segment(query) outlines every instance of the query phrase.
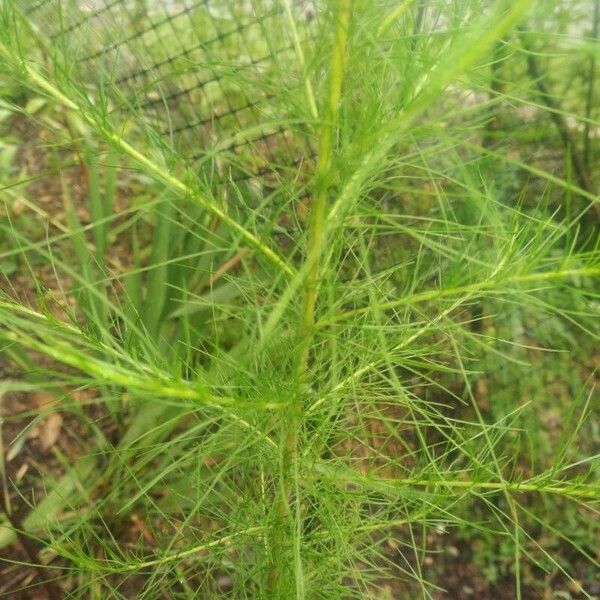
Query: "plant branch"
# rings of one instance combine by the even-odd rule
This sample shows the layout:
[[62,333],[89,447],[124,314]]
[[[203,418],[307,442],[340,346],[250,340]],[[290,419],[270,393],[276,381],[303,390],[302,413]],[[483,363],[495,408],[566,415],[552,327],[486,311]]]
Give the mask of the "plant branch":
[[104,118],[101,122],[88,112],[86,108],[71,99],[45,76],[29,65],[25,63],[4,43],[0,40],[0,56],[4,56],[6,60],[19,65],[25,78],[39,90],[43,92],[67,109],[75,113],[94,131],[114,147],[126,155],[159,181],[180,196],[187,198],[196,203],[220,219],[243,238],[249,245],[262,254],[273,264],[288,275],[292,275],[296,272],[287,262],[234,219],[225,211],[214,203],[212,199],[192,187],[145,155],[129,143],[119,134],[112,130]]
[[401,488],[412,487],[444,487],[450,489],[465,490],[469,492],[522,493],[533,493],[548,494],[566,497],[572,499],[586,499],[600,501],[600,486],[594,485],[554,481],[542,481],[540,477],[521,481],[483,481],[423,478],[379,478],[359,473],[350,469],[343,469],[330,467],[322,463],[314,466],[314,472],[324,475],[336,482],[360,486],[388,494],[396,494]]
[[[303,269],[306,273],[304,284],[303,307],[298,328],[298,360],[296,366],[296,376],[297,386],[293,394],[283,426],[285,439],[281,460],[281,480],[278,510],[280,523],[274,546],[275,553],[280,553],[284,544],[283,534],[287,529],[287,523],[291,513],[290,501],[292,483],[297,480],[298,440],[303,408],[305,381],[309,366],[309,355],[315,320],[315,313],[320,275],[320,262],[326,238],[326,212],[332,186],[334,139],[337,131],[348,39],[348,33],[352,10],[352,0],[335,0],[335,20],[334,35],[329,74],[329,81],[318,145],[318,151],[313,198],[311,203],[307,253]],[[296,595],[302,597],[302,560],[294,544]],[[273,562],[269,583],[272,590],[278,589],[282,582],[282,573]],[[295,499],[296,523],[300,523],[299,502]],[[302,532],[296,530],[296,537]]]
[[320,328],[342,321],[349,320],[376,310],[388,310],[411,305],[438,300],[463,294],[470,294],[492,290],[502,285],[529,283],[541,283],[549,281],[565,279],[573,277],[600,277],[600,264],[585,267],[552,271],[544,271],[536,273],[530,273],[501,278],[491,278],[475,283],[443,289],[425,290],[417,293],[406,295],[396,300],[381,303],[376,306],[368,306],[341,313],[332,318],[321,321],[316,325]]

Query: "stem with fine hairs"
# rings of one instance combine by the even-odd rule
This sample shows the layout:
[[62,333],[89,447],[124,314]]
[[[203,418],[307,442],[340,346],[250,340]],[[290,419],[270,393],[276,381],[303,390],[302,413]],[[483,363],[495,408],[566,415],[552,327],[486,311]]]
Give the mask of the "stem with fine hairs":
[[[326,239],[326,208],[331,195],[334,146],[334,141],[338,127],[339,113],[348,41],[348,33],[352,10],[352,0],[334,0],[334,37],[330,63],[328,88],[323,109],[318,145],[318,154],[310,212],[307,252],[304,265],[306,274],[303,289],[303,304],[298,327],[298,358],[295,368],[295,386],[284,422],[284,441],[281,460],[281,475],[278,506],[279,526],[273,545],[274,557],[269,584],[273,591],[286,584],[276,564],[277,555],[281,557],[286,531],[293,531],[287,526],[292,515],[292,504],[294,511],[296,531],[292,534],[297,541],[301,533],[299,525],[301,520],[299,499],[293,500],[292,489],[297,481],[299,432],[303,414],[304,391],[309,370],[309,358],[311,343],[315,327],[315,314],[320,276],[320,263]],[[296,587],[296,597],[303,597],[303,582],[302,565],[298,543],[293,543]]]

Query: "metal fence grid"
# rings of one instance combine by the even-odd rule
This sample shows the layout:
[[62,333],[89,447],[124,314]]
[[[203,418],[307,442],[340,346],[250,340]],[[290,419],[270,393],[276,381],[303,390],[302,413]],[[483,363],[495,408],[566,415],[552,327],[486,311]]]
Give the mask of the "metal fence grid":
[[[24,11],[56,49],[68,49],[68,56],[74,57],[79,71],[91,84],[98,83],[101,77],[127,101],[127,110],[140,111],[145,121],[159,131],[177,151],[190,158],[195,158],[214,146],[249,155],[253,172],[261,172],[276,147],[278,158],[285,162],[298,160],[284,122],[289,115],[277,114],[274,99],[297,83],[292,77],[282,81],[282,63],[293,60],[294,50],[286,23],[283,4],[274,0],[26,0],[22,4]],[[293,5],[307,25],[303,35],[308,35],[311,11],[307,3],[295,1]]]

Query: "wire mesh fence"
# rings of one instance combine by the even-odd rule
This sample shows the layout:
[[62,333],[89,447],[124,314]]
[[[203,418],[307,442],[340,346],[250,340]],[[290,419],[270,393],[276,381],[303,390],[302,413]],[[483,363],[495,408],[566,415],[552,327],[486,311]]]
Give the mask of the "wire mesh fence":
[[88,84],[99,86],[111,97],[113,109],[129,116],[135,111],[181,155],[193,159],[216,147],[246,155],[248,171],[257,174],[273,163],[273,150],[277,149],[277,159],[290,165],[299,159],[284,123],[291,115],[278,112],[276,99],[299,82],[292,77],[281,79],[286,72],[285,63],[294,59],[294,47],[286,18],[286,8],[296,13],[297,22],[304,26],[300,32],[304,43],[309,38],[314,8],[310,2],[289,0],[290,4],[272,0],[34,0],[20,4],[49,45],[49,51],[63,53]]

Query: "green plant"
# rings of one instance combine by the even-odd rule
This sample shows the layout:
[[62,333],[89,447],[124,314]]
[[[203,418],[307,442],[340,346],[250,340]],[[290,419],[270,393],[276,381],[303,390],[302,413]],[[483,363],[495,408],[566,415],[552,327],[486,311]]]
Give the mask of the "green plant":
[[[46,99],[53,165],[35,181],[57,181],[60,213],[47,231],[14,216],[0,222],[3,234],[0,261],[16,260],[35,281],[35,303],[9,289],[0,302],[2,350],[15,375],[1,384],[3,394],[44,390],[53,398],[42,410],[68,415],[76,458],[54,451],[60,468],[44,477],[33,498],[4,474],[3,486],[29,508],[18,522],[8,501],[0,545],[31,538],[42,544],[37,559],[73,598],[174,597],[320,598],[433,597],[444,583],[426,560],[444,531],[502,549],[497,564],[482,558],[491,578],[510,575],[516,598],[536,587],[536,572],[556,572],[566,581],[579,581],[566,556],[596,567],[598,464],[591,423],[597,411],[593,349],[599,338],[598,234],[581,234],[580,224],[599,200],[591,187],[573,183],[569,150],[559,143],[561,170],[527,157],[530,140],[516,136],[514,146],[491,143],[486,123],[492,109],[510,112],[507,103],[534,106],[541,121],[556,113],[598,126],[594,116],[536,103],[519,88],[497,83],[511,68],[525,76],[521,42],[514,29],[534,18],[536,2],[401,3],[336,0],[322,5],[314,22],[305,23],[288,0],[250,47],[267,52],[283,29],[293,33],[293,48],[261,73],[244,75],[228,64],[235,43],[197,68],[224,74],[233,86],[213,91],[220,107],[264,80],[291,82],[260,115],[218,131],[223,137],[193,157],[160,133],[151,118],[120,90],[108,62],[89,81],[77,69],[73,48],[62,38],[50,44],[12,2],[3,4],[0,46],[3,74]],[[258,146],[251,134],[284,128],[301,160],[292,168],[275,142],[262,156],[277,177],[263,180],[255,171]],[[191,23],[220,23],[204,6]],[[164,60],[158,45],[147,50],[152,61]],[[489,77],[488,66],[494,58],[505,63]],[[50,267],[51,277],[42,277],[34,261]],[[182,84],[195,65],[181,64]],[[26,190],[27,177],[5,186]],[[554,411],[562,429],[544,421]],[[230,141],[249,140],[238,154]],[[556,541],[548,552],[540,532]],[[549,135],[538,123],[534,139]]]

